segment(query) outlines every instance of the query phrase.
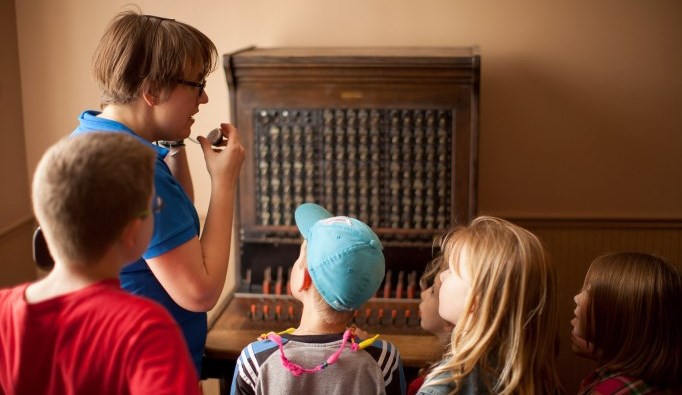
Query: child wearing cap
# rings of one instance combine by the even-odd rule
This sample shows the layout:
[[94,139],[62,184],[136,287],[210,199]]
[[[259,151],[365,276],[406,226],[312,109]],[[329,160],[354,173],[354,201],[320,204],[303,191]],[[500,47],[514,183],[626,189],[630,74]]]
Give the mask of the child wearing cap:
[[404,394],[406,387],[402,364],[398,350],[389,342],[373,338],[361,343],[350,328],[345,327],[354,312],[376,293],[385,275],[385,263],[381,244],[377,236],[367,225],[356,219],[342,216],[334,216],[320,205],[305,203],[297,208],[295,214],[296,223],[304,238],[299,257],[294,264],[290,280],[292,295],[303,303],[302,317],[298,327],[281,334],[269,333],[267,339],[254,342],[245,347],[237,362],[231,388],[231,394],[280,393],[368,394]]
[[41,280],[0,291],[0,394],[200,394],[198,380],[189,353],[178,326],[159,304],[122,291],[117,275],[121,267],[140,256],[151,239],[155,216],[162,206],[154,191],[153,184],[155,153],[130,135],[100,132],[64,139],[49,149],[38,164],[32,184],[33,208],[55,262],[53,270]]

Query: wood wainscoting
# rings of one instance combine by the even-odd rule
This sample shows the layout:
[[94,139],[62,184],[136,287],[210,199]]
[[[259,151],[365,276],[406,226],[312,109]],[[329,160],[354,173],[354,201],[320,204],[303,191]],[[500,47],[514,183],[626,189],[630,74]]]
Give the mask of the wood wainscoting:
[[0,229],[0,287],[8,287],[21,283],[35,280],[37,276],[36,266],[33,261],[32,254],[32,237],[36,226],[32,214]]
[[573,298],[582,286],[584,276],[592,259],[606,253],[620,251],[636,251],[654,254],[665,258],[682,270],[682,220],[580,220],[507,218],[511,221],[531,231],[541,239],[549,251],[557,268],[559,295],[559,330],[561,345],[559,364],[560,375],[567,393],[576,393],[580,381],[594,366],[590,361],[573,355],[570,349],[570,324],[575,306]]

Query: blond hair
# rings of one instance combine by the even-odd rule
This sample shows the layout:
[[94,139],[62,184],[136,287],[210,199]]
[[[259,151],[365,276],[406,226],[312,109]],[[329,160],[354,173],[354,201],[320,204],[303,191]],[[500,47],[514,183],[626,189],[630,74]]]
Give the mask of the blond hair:
[[49,247],[53,256],[75,262],[85,263],[99,259],[110,245],[118,238],[126,225],[133,219],[147,209],[151,195],[154,170],[155,152],[134,137],[121,133],[93,132],[63,139],[48,149],[37,166],[32,185],[32,199],[35,215],[41,227],[51,243]]
[[147,15],[141,15],[133,11],[126,11],[117,15],[112,21],[103,35],[93,56],[92,74],[101,89],[101,104],[125,104],[137,99],[141,93],[148,92],[159,96],[160,100],[165,100],[170,90],[178,84],[178,80],[192,78],[188,73],[197,73],[202,79],[215,69],[217,62],[217,49],[208,37],[192,26],[170,19]]
[[433,286],[436,276],[440,274],[443,271],[447,269],[447,263],[444,258],[442,253],[440,253],[434,258],[428,262],[421,277],[419,281],[420,288],[423,290]]
[[663,259],[649,254],[634,252],[620,252],[603,255],[593,260],[585,278],[583,289],[587,294],[585,313],[585,340],[595,345],[593,356],[602,369],[642,379],[649,385],[660,386],[674,386],[681,384],[682,370],[681,364],[682,352],[682,327],[679,320],[679,310],[682,299],[682,282],[679,271]]
[[469,226],[458,226],[444,236],[442,248],[451,270],[467,272],[471,281],[471,287],[463,312],[455,324],[450,350],[428,376],[427,384],[452,384],[452,393],[456,393],[463,379],[475,369],[480,373],[482,380],[493,392],[501,394],[546,394],[562,392],[556,369],[556,359],[558,350],[556,274],[547,253],[537,237],[528,231],[499,218],[483,216],[474,219]]

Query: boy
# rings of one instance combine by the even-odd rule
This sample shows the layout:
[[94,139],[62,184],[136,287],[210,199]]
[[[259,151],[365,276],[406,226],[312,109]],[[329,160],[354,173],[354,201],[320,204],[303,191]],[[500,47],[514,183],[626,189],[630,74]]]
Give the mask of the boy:
[[120,133],[95,133],[62,140],[48,150],[37,167],[33,182],[33,208],[55,262],[53,270],[42,280],[0,291],[0,394],[71,394],[75,393],[92,394],[199,394],[198,380],[179,329],[167,312],[159,305],[121,290],[117,276],[122,266],[138,258],[149,243],[153,228],[154,214],[161,209],[161,201],[155,197],[152,185],[155,153],[133,137]]
[[277,393],[354,394],[405,394],[405,380],[398,350],[390,343],[382,340],[376,341],[367,348],[358,347],[351,329],[346,329],[346,323],[352,318],[353,312],[365,303],[377,291],[384,276],[385,266],[381,243],[375,233],[365,224],[355,219],[341,216],[335,217],[319,205],[306,203],[296,208],[295,217],[298,228],[305,239],[301,246],[300,256],[294,264],[289,282],[293,296],[304,304],[300,324],[293,332],[280,336],[270,332],[267,340],[253,342],[243,350],[237,362],[231,388],[231,394]]

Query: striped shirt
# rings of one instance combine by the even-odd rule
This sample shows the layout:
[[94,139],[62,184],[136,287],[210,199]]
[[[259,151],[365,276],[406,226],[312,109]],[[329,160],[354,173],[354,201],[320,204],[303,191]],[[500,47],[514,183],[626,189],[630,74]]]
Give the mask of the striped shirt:
[[[237,361],[230,394],[270,394],[287,393],[335,395],[360,394],[405,394],[406,384],[399,352],[392,343],[379,339],[365,349],[353,351],[347,346],[336,362],[317,372],[296,377],[282,365],[280,353],[277,344],[269,340],[256,341],[245,347]],[[305,336],[282,335],[283,348],[288,359],[306,368],[312,368],[322,363],[341,347],[343,334]]]

